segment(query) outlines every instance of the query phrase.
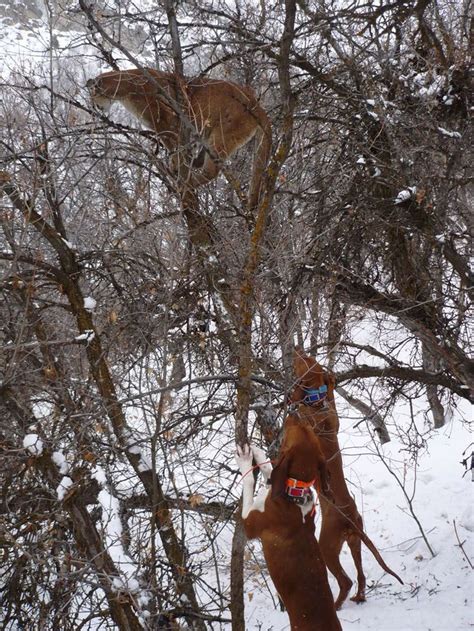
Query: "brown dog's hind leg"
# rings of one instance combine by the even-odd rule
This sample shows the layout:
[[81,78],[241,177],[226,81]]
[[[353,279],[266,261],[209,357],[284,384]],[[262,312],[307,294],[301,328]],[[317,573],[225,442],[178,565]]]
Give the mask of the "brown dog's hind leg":
[[366,578],[362,566],[361,543],[361,539],[357,533],[353,532],[347,536],[347,542],[351,552],[357,571],[357,575],[358,589],[356,594],[350,599],[358,604],[366,601],[365,593],[366,583]]
[[346,599],[351,589],[353,583],[344,570],[340,562],[339,557],[343,542],[339,537],[335,541],[334,533],[322,529],[320,535],[319,544],[325,562],[328,569],[335,578],[339,587],[339,594],[335,602],[335,607],[338,611]]

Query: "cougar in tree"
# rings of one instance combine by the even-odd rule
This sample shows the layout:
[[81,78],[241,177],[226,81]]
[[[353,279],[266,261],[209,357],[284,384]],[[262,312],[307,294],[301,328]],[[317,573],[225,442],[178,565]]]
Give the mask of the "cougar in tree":
[[217,177],[222,162],[255,137],[256,145],[251,184],[249,191],[249,207],[253,209],[257,205],[262,185],[262,175],[269,159],[271,148],[271,125],[265,110],[260,106],[253,90],[228,81],[205,78],[180,79],[175,74],[162,72],[152,69],[132,69],[123,71],[112,71],[101,74],[87,83],[94,105],[106,112],[113,102],[119,102],[146,126],[156,132],[161,141],[172,154],[172,168],[179,182],[182,156],[183,128],[179,116],[166,100],[160,90],[181,106],[183,112],[202,139],[204,144],[188,169],[183,170],[186,175],[186,181],[181,183],[195,188],[206,184]]

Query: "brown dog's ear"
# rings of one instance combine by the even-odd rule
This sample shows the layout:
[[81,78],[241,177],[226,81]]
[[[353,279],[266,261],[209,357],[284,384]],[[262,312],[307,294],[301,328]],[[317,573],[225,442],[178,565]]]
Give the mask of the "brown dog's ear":
[[285,494],[286,488],[286,482],[288,478],[289,464],[289,459],[287,455],[282,455],[279,459],[276,465],[273,469],[270,479],[271,487],[271,494],[272,500]]

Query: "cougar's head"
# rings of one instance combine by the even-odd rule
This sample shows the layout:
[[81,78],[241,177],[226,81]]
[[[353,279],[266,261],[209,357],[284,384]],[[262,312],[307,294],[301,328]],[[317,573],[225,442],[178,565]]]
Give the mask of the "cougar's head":
[[101,88],[101,83],[100,78],[91,78],[86,82],[86,86],[89,91],[93,105],[97,110],[104,112],[108,112],[110,108],[113,100],[106,96]]

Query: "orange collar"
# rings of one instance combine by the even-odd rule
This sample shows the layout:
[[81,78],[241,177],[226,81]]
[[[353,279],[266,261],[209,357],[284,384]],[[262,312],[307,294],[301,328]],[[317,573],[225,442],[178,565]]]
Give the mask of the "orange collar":
[[294,478],[288,478],[286,481],[286,486],[291,488],[304,489],[310,488],[310,487],[314,485],[315,481],[314,479],[308,482],[301,481]]

